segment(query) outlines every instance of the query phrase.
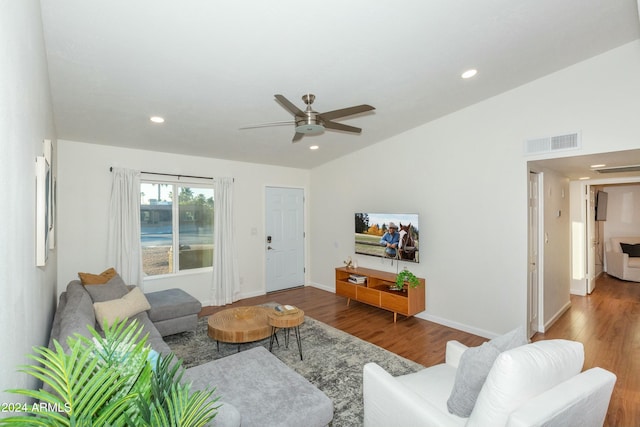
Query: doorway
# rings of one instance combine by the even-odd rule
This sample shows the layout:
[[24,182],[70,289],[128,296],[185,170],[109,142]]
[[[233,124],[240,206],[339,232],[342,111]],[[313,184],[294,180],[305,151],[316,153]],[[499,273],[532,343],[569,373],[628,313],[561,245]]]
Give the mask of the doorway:
[[266,280],[266,292],[272,292],[304,285],[305,270],[304,265],[304,190],[299,188],[267,187],[265,195],[265,226]]
[[[637,210],[633,201],[637,198],[640,186],[640,178],[616,179],[610,179],[594,180],[584,184],[584,192],[587,196],[586,201],[586,223],[587,261],[586,278],[587,276],[586,294],[592,294],[598,277],[606,271],[606,254],[610,238],[624,236],[637,235],[639,226],[634,214]],[[612,213],[607,216],[607,205],[611,205],[613,200]]]
[[[527,171],[544,172],[569,181],[569,207],[565,206],[561,215],[553,199],[558,197],[558,191],[549,194],[551,203],[544,203],[542,199],[538,208],[540,212],[539,234],[538,238],[540,263],[538,269],[539,292],[536,296],[532,288],[528,288],[527,299],[527,314],[530,315],[537,299],[539,316],[538,323],[540,333],[551,326],[570,306],[570,294],[586,295],[594,289],[598,273],[603,270],[601,253],[608,234],[604,233],[605,225],[594,220],[594,198],[591,190],[614,185],[626,184],[640,181],[640,168],[624,167],[628,165],[640,165],[640,149],[624,151],[534,160],[527,162]],[[567,239],[551,239],[551,245],[546,245],[547,231],[545,222],[548,217],[550,226],[568,217],[569,222]],[[569,241],[569,262],[551,256],[551,264],[542,265],[549,257],[545,253],[545,247],[555,249]],[[542,182],[538,184],[545,189],[540,194],[543,199],[547,197],[547,185]],[[565,295],[565,273],[569,284]],[[531,277],[531,272],[527,270],[529,276],[527,282]],[[528,316],[527,323],[532,319]],[[549,179],[546,175],[542,179]],[[569,217],[565,215],[569,211]]]
[[540,274],[541,263],[540,260],[540,216],[542,211],[540,194],[542,174],[530,170],[529,175],[528,198],[529,202],[528,211],[528,282],[527,329],[528,337],[532,337],[537,332],[542,331],[539,326],[541,304],[540,302],[542,293]]

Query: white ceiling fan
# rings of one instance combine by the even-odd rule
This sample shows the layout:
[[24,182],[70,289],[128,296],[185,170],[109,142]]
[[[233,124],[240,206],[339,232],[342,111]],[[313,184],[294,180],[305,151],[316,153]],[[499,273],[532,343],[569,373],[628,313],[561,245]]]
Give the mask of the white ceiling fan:
[[243,127],[240,129],[246,129],[291,124],[295,124],[295,133],[292,140],[294,143],[302,139],[304,135],[318,134],[324,132],[325,129],[342,131],[360,134],[362,129],[333,121],[333,120],[356,114],[374,110],[375,108],[369,105],[365,104],[330,111],[323,113],[319,113],[313,110],[311,106],[315,99],[315,95],[311,94],[306,94],[302,96],[302,100],[306,103],[306,107],[304,111],[300,109],[282,95],[276,93],[275,98],[282,106],[294,116],[294,121],[273,122]]

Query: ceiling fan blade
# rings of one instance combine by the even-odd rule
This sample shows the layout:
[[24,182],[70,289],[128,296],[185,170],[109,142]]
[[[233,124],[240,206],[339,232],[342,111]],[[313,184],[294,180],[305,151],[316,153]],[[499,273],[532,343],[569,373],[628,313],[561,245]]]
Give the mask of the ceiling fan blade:
[[247,129],[260,128],[265,127],[276,126],[287,125],[291,125],[295,124],[295,121],[287,120],[289,121],[284,121],[270,122],[252,125],[244,126],[239,128],[240,130]]
[[304,134],[305,133],[296,132],[293,137],[292,142],[293,143],[297,142],[303,138]]
[[292,103],[286,98],[282,95],[276,93],[275,97],[282,106],[286,109],[292,114],[297,117],[306,117],[306,114]]
[[356,133],[361,133],[362,129],[344,124],[325,120],[324,125],[324,127],[330,129]]
[[326,121],[331,120],[338,118],[360,113],[373,110],[376,108],[366,104],[361,105],[340,109],[327,112],[323,113],[320,113],[321,118]]

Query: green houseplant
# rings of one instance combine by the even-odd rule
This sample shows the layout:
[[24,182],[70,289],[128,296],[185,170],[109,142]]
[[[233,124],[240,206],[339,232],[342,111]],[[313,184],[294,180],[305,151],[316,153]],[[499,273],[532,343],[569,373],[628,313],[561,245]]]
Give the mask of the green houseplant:
[[21,366],[21,371],[42,381],[45,387],[39,390],[13,389],[6,391],[35,399],[37,403],[24,405],[16,416],[0,419],[0,426],[157,426],[203,426],[214,418],[219,407],[211,397],[214,390],[192,392],[190,383],[182,383],[183,370],[180,360],[174,361],[173,354],[163,358],[146,344],[147,336],[140,337],[142,329],[135,320],[128,325],[123,321],[104,328],[104,338],[90,327],[93,339],[77,335],[68,339],[69,351],[65,352],[59,342],[54,341],[55,350],[43,346],[34,348],[35,355],[28,355],[36,364]]
[[395,290],[402,290],[406,284],[412,288],[417,288],[420,284],[419,279],[410,271],[406,267],[396,275],[396,279]]

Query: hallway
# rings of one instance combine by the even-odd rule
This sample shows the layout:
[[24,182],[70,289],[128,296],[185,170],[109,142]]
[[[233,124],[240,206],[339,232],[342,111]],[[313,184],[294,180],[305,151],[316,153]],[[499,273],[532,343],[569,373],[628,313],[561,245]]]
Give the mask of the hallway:
[[585,349],[585,369],[597,366],[614,372],[618,378],[613,393],[605,425],[613,427],[640,426],[640,283],[622,281],[604,274],[597,281],[596,289],[591,295],[583,296],[571,295],[571,308],[544,334],[536,334],[532,340],[562,338],[583,342]]

